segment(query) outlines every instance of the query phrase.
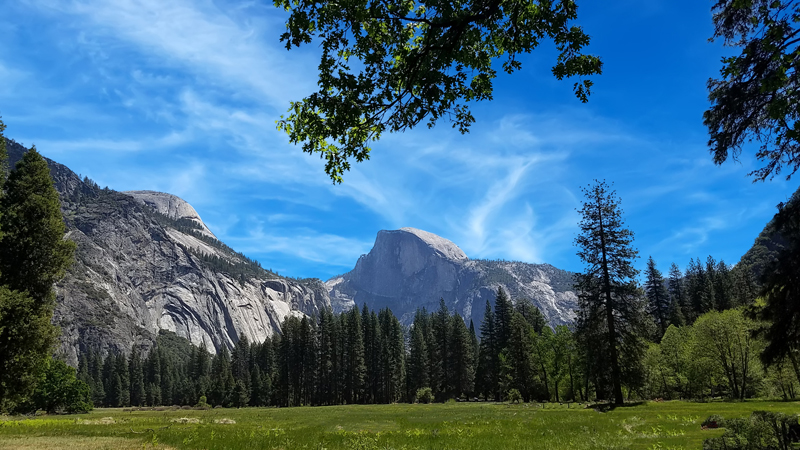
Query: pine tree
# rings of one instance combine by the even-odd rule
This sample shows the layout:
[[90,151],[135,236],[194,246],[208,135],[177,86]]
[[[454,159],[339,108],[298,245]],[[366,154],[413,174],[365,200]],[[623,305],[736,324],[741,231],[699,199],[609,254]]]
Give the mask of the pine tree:
[[474,349],[471,335],[460,315],[454,313],[451,318],[450,331],[448,348],[450,349],[450,355],[449,359],[450,367],[448,371],[451,379],[450,384],[452,387],[452,394],[455,396],[467,395],[467,399],[474,391],[475,369]]
[[523,298],[518,300],[514,306],[514,310],[521,314],[532,327],[537,334],[541,334],[543,329],[547,326],[547,321],[540,309],[536,306],[528,298]]
[[498,287],[497,297],[496,295],[494,310],[495,322],[495,330],[497,349],[498,352],[502,352],[508,345],[510,330],[510,325],[514,310],[510,300],[502,287]]
[[4,230],[0,244],[0,283],[10,289],[28,293],[39,304],[36,313],[52,314],[54,298],[53,284],[61,278],[72,261],[75,243],[64,239],[66,228],[61,214],[58,194],[54,187],[47,162],[33,147],[25,153],[5,182],[5,193],[0,204],[3,214],[0,218],[0,229]]
[[[74,242],[64,239],[65,227],[61,213],[59,200],[46,161],[33,148],[25,153],[15,169],[4,182],[0,202],[0,410],[9,409],[31,394],[36,379],[45,368],[55,341],[56,329],[51,323],[55,300],[53,284],[62,277],[71,261],[75,246]],[[1,126],[0,178],[5,179],[5,138],[1,135],[5,126]]]
[[650,256],[647,263],[645,288],[649,305],[649,311],[656,323],[659,329],[658,340],[660,340],[669,325],[669,319],[670,299],[664,284],[663,276],[656,266],[654,259]]
[[501,371],[505,372],[503,377],[509,381],[506,389],[517,389],[522,396],[524,401],[528,402],[532,396],[534,384],[534,348],[532,340],[533,329],[520,313],[512,311],[509,327],[508,343],[503,352],[503,358],[506,364],[501,365]]
[[345,356],[346,364],[344,371],[346,379],[345,384],[345,400],[349,403],[363,402],[364,392],[364,382],[367,370],[364,355],[364,337],[361,320],[361,316],[356,308],[352,308],[346,315],[346,326],[345,330],[346,334]]
[[448,360],[449,353],[448,344],[450,329],[450,314],[444,300],[440,299],[439,307],[438,311],[434,314],[431,323],[432,342],[429,347],[432,357],[432,364],[430,372],[431,386],[434,396],[439,400],[443,400],[447,398],[451,392],[451,388],[448,382],[450,378],[448,371],[450,364]]
[[672,263],[670,267],[668,283],[668,288],[671,302],[670,311],[670,323],[676,326],[683,326],[687,319],[687,314],[689,310],[684,284],[683,275],[676,263]]
[[498,358],[499,354],[495,329],[495,318],[491,305],[487,299],[483,320],[481,324],[481,338],[479,350],[479,357],[477,366],[476,383],[478,391],[483,394],[486,399],[492,398],[499,401],[499,390],[498,386],[499,372],[499,362]]
[[146,397],[143,370],[141,358],[138,348],[134,345],[128,360],[128,365],[130,385],[130,404],[133,406],[143,406],[146,401]]
[[223,345],[219,353],[212,358],[211,369],[212,376],[209,397],[209,402],[213,405],[229,406],[234,399],[232,398],[235,381],[231,369],[230,354],[226,346]]
[[[430,387],[430,382],[428,372],[428,351],[423,332],[422,324],[415,320],[415,322],[412,327],[409,358],[408,363],[409,394],[415,394],[420,388]],[[420,312],[418,309],[416,316],[419,317]]]
[[637,256],[637,251],[632,247],[633,233],[624,226],[621,209],[616,195],[605,182],[597,182],[592,186],[582,190],[586,198],[580,211],[582,218],[580,225],[581,233],[575,240],[579,250],[578,255],[587,266],[585,272],[577,275],[576,289],[579,293],[579,309],[585,311],[584,318],[602,321],[606,331],[607,357],[611,365],[611,375],[612,393],[615,404],[623,404],[620,348],[628,333],[635,333],[639,327],[635,304],[637,300],[635,278],[637,271],[633,266],[633,261]]

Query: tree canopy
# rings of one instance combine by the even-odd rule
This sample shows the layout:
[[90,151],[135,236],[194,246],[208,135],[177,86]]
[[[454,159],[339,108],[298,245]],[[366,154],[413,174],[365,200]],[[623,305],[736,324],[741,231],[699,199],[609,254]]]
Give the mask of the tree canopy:
[[710,79],[708,83],[711,108],[704,113],[704,122],[710,133],[709,147],[715,163],[719,165],[729,159],[737,160],[745,144],[753,140],[760,142],[760,147],[755,156],[766,165],[749,173],[756,181],[762,181],[780,174],[785,170],[789,179],[800,167],[800,129],[797,120],[800,115],[800,81],[796,68],[800,60],[800,3],[792,0],[717,0],[712,9],[715,28],[713,39],[722,39],[726,45],[740,47],[741,54],[722,59],[723,66],[720,72],[720,79]]
[[586,102],[593,82],[585,77],[601,73],[602,63],[598,57],[581,53],[591,39],[580,27],[572,24],[577,17],[577,4],[572,0],[525,1],[521,0],[478,0],[470,2],[385,0],[381,1],[347,0],[337,2],[274,0],[274,5],[290,12],[282,39],[288,49],[319,40],[322,51],[318,82],[319,90],[300,101],[291,103],[289,116],[278,121],[278,127],[287,133],[292,143],[302,143],[303,151],[318,154],[327,161],[325,170],[335,184],[341,182],[343,173],[350,168],[350,157],[359,162],[369,158],[369,142],[378,140],[383,132],[400,132],[411,129],[425,120],[429,128],[445,117],[462,133],[467,132],[474,120],[467,102],[493,99],[493,80],[497,74],[495,61],[503,58],[502,69],[510,74],[522,68],[519,55],[530,52],[544,40],[553,40],[559,54],[551,71],[556,78],[581,77],[574,85],[575,96]]

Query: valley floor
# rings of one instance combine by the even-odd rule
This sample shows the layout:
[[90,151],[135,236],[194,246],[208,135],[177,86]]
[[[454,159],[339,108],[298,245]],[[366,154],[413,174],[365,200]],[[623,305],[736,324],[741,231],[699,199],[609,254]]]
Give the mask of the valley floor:
[[718,414],[726,418],[748,416],[754,409],[795,413],[800,412],[800,402],[761,401],[697,403],[673,401],[626,406],[603,412],[585,408],[581,405],[464,403],[421,405],[359,405],[323,407],[140,411],[128,409],[98,409],[91,413],[75,416],[47,416],[32,418],[0,417],[0,449],[48,450],[157,448],[164,449],[518,449],[593,449],[598,448],[629,449],[700,449],[704,439],[721,435],[723,430],[701,430],[701,424],[709,415]]

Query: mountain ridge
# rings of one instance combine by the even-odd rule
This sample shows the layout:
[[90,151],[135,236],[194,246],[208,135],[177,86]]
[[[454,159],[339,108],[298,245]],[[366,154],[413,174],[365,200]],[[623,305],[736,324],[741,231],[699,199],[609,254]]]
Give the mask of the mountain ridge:
[[430,311],[437,309],[442,298],[449,309],[458,312],[468,323],[471,319],[477,326],[482,320],[486,301],[493,305],[498,288],[504,288],[514,300],[526,298],[541,310],[552,326],[570,323],[574,318],[574,310],[577,306],[577,297],[572,289],[573,274],[548,264],[533,264],[516,261],[495,261],[469,258],[455,243],[435,234],[413,228],[402,228],[398,230],[382,230],[377,233],[375,244],[370,252],[360,257],[352,271],[331,278],[325,282],[334,311],[340,312],[364,304],[373,309],[389,307],[406,326],[410,324],[417,308],[424,307]]

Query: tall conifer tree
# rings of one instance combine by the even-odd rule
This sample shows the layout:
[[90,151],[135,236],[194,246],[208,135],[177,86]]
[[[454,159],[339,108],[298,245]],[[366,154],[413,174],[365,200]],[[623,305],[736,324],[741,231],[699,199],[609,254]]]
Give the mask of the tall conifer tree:
[[637,270],[632,266],[638,252],[632,247],[633,233],[625,227],[622,217],[622,211],[616,195],[605,182],[597,182],[583,190],[585,197],[580,213],[582,218],[579,224],[581,232],[575,241],[579,256],[586,266],[585,271],[577,275],[576,289],[579,294],[579,308],[588,314],[584,314],[585,318],[603,321],[607,346],[607,357],[611,366],[611,388],[615,404],[622,404],[624,400],[622,392],[622,373],[620,365],[620,348],[625,339],[627,333],[635,333],[640,318],[635,304],[637,288],[635,278]]

